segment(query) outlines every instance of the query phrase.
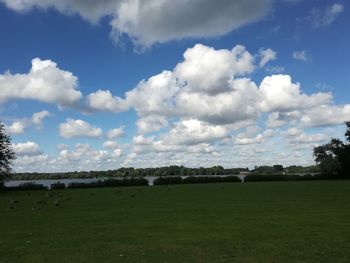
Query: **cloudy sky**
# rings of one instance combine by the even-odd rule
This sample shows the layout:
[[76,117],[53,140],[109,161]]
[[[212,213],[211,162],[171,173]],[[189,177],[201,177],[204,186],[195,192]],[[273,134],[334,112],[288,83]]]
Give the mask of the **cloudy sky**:
[[117,169],[122,166],[149,167],[166,165],[244,167],[267,164],[304,165],[313,164],[312,147],[327,142],[332,137],[343,137],[344,129],[343,121],[350,120],[350,37],[349,33],[350,9],[345,0],[334,1],[320,0],[177,0],[85,0],[0,0],[0,119],[13,139],[13,146],[17,154],[15,171],[60,171]]

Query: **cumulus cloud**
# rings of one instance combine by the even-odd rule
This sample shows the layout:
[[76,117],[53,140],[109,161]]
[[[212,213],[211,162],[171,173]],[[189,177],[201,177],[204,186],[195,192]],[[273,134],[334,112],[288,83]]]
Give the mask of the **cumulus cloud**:
[[7,132],[10,132],[8,133],[14,135],[19,134],[23,134],[25,131],[25,127],[26,129],[27,124],[26,122],[22,120],[17,120],[19,121],[14,121],[11,125],[7,126],[6,127]]
[[109,90],[103,91],[105,90],[99,90],[97,91],[92,93],[87,96],[87,105],[89,110],[96,111],[102,111],[119,112],[127,110],[127,105],[118,97],[113,97],[110,91]]
[[70,72],[61,70],[57,66],[57,64],[50,60],[42,60],[38,58],[32,59],[32,66],[30,70],[27,74],[12,74],[8,72],[4,74],[0,75],[0,104],[13,99],[31,99],[49,103],[53,103],[63,107],[74,107],[78,101],[82,98],[82,95],[78,89],[78,83],[77,78]]
[[89,144],[78,143],[73,150],[63,149],[59,152],[58,157],[53,161],[56,163],[70,165],[68,164],[83,165],[88,165],[86,166],[91,167],[94,165],[106,163],[110,163],[114,161],[116,156],[107,151],[103,150],[96,150],[92,148]]
[[259,67],[263,67],[270,61],[276,60],[277,58],[277,52],[273,51],[273,50],[269,48],[267,49],[261,49],[259,50],[259,54],[260,58]]
[[65,123],[61,123],[59,126],[59,134],[64,138],[84,137],[99,138],[102,134],[102,129],[94,126],[85,121],[77,119],[67,119]]
[[288,123],[289,124],[293,125],[296,121],[300,119],[301,115],[301,112],[297,110],[293,111],[287,112],[273,112],[268,115],[267,124],[268,127],[273,128],[280,127]]
[[264,79],[260,85],[259,89],[262,95],[261,107],[263,111],[291,111],[300,109],[309,108],[330,103],[332,96],[330,93],[326,93],[320,92],[310,95],[303,94],[300,89],[300,83],[293,83],[289,75],[273,75],[264,78]]
[[125,135],[124,128],[122,127],[118,127],[120,128],[116,128],[108,130],[107,134],[107,138],[113,140],[111,139],[116,139]]
[[6,130],[11,134],[23,134],[27,128],[31,126],[35,126],[37,129],[41,129],[43,125],[43,120],[47,117],[51,116],[51,112],[45,110],[43,111],[34,113],[30,119],[26,118],[16,120],[6,127]]
[[350,105],[348,104],[342,106],[324,105],[314,108],[308,110],[304,112],[303,116],[301,118],[301,122],[303,126],[309,127],[313,127],[326,126],[342,124],[346,121],[349,121],[350,115]]
[[254,0],[236,1],[226,1],[215,2],[208,0],[183,0],[177,1],[165,0],[151,0],[149,1],[124,1],[120,6],[115,17],[111,22],[112,30],[112,37],[118,42],[121,35],[126,34],[138,45],[145,46],[149,46],[155,43],[162,43],[175,39],[199,37],[211,37],[225,34],[244,25],[260,19],[268,12],[272,1],[266,0],[258,1]]
[[175,73],[179,80],[187,83],[187,88],[194,92],[200,92],[212,94],[217,94],[228,90],[232,82],[234,77],[250,73],[254,70],[254,57],[246,50],[244,46],[238,45],[231,50],[224,49],[218,50],[201,44],[197,44],[192,48],[187,49],[184,54],[184,61],[178,64],[175,69]]
[[169,133],[164,136],[164,140],[173,144],[182,144],[191,145],[200,143],[213,141],[224,138],[227,134],[227,130],[225,127],[217,125],[210,125],[195,119],[191,119],[187,120],[184,120],[175,124],[173,128],[169,132]]
[[136,124],[139,132],[142,133],[147,133],[155,131],[158,131],[164,127],[168,126],[168,122],[166,117],[164,116],[154,115],[150,115],[148,116],[142,117],[137,120]]
[[237,134],[234,139],[234,143],[237,145],[244,145],[257,144],[261,144],[265,142],[265,140],[275,135],[275,131],[271,129],[266,129],[266,130],[262,132],[262,129],[258,126],[248,126],[244,131]]
[[17,156],[33,156],[38,155],[42,153],[38,144],[34,142],[30,141],[23,143],[16,143],[12,145],[13,149],[15,152]]
[[[107,169],[118,159],[118,164],[131,164],[135,166],[146,166],[166,164],[190,164],[195,166],[205,163],[215,164],[220,163],[232,166],[233,161],[254,165],[259,160],[264,164],[274,161],[277,157],[286,164],[294,161],[295,156],[303,156],[311,146],[328,138],[322,131],[315,133],[305,131],[306,127],[315,127],[340,124],[350,115],[349,105],[334,105],[332,94],[323,92],[306,94],[299,83],[295,82],[289,75],[276,75],[266,76],[259,85],[248,77],[255,70],[260,68],[260,64],[266,64],[272,57],[267,55],[263,63],[261,58],[266,55],[252,54],[243,46],[238,45],[230,49],[216,49],[199,44],[187,49],[182,59],[173,69],[164,71],[141,81],[132,89],[126,92],[123,97],[114,96],[109,90],[99,90],[87,96],[85,102],[90,112],[99,111],[116,112],[134,110],[137,116],[136,125],[138,130],[129,145],[118,145],[117,139],[124,134],[123,127],[118,127],[103,133],[101,129],[79,119],[69,119],[59,125],[59,134],[64,138],[86,137],[105,139],[101,143],[102,150],[94,149],[89,145],[79,143],[73,150],[66,146],[60,146],[58,157],[48,157],[39,153],[35,158],[22,155],[20,162],[22,167],[36,159],[45,160],[45,164],[53,170],[63,166],[70,168],[85,169],[87,167]],[[35,114],[26,120],[38,127],[50,113],[44,111]],[[272,141],[287,137],[286,155],[281,157]],[[27,127],[20,122],[12,125],[14,131],[22,132]],[[259,159],[261,152],[269,152],[265,159]],[[312,156],[302,162],[309,164],[312,159]],[[278,128],[287,132],[281,133],[273,128]],[[268,130],[263,126],[265,120]],[[287,147],[294,148],[292,153]]]
[[129,107],[133,107],[139,116],[156,115],[163,115],[169,116],[174,114],[174,109],[173,105],[172,98],[179,90],[176,79],[171,71],[164,71],[161,73],[151,77],[147,80],[142,80],[137,86],[137,87],[127,92],[125,102]]
[[114,149],[118,147],[118,145],[116,141],[115,141],[107,140],[109,141],[105,141],[103,144],[103,145],[105,148]]
[[49,8],[54,8],[60,12],[64,14],[70,15],[76,13],[80,14],[83,18],[95,24],[101,17],[112,14],[114,11],[120,4],[123,0],[101,0],[97,1],[91,0],[86,1],[76,0],[62,0],[58,1],[54,0],[0,0],[2,2],[9,8],[21,13],[29,11],[34,8],[45,10]]
[[80,14],[83,18],[93,23],[97,23],[99,19],[105,16],[112,17],[110,24],[112,28],[111,33],[111,37],[117,42],[125,35],[129,37],[137,46],[148,47],[156,43],[163,43],[168,41],[186,38],[198,38],[220,36],[247,24],[257,21],[264,17],[271,10],[272,0],[239,0],[233,1],[227,0],[221,1],[201,0],[181,0],[177,1],[167,0],[151,0],[147,1],[135,0],[105,0],[99,1],[63,0],[59,1],[51,0],[0,0],[9,8],[18,12],[26,12],[34,8],[43,9],[54,8],[64,14],[70,15],[76,13]]
[[33,124],[39,126],[37,127],[41,127],[42,125],[43,120],[47,117],[51,116],[51,113],[49,111],[45,110],[43,111],[34,113],[31,120]]

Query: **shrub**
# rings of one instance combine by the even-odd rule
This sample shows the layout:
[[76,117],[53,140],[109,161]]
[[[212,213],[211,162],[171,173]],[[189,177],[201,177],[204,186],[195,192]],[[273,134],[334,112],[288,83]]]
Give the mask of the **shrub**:
[[143,178],[135,178],[127,179],[125,178],[121,180],[119,179],[109,179],[104,181],[106,187],[107,186],[147,186],[148,184],[148,180]]
[[99,181],[90,183],[72,183],[67,187],[72,188],[81,188],[100,187],[107,187],[126,186],[147,186],[148,184],[148,180],[143,178],[133,178],[129,179],[126,178],[122,179],[108,179],[103,181]]
[[96,181],[98,182],[84,183],[72,183],[68,185],[68,188],[86,188],[97,187],[101,187],[105,186],[104,182],[100,181]]
[[66,187],[64,183],[53,183],[55,184],[51,184],[51,189],[65,189]]
[[18,186],[13,187],[9,187],[6,189],[13,190],[43,190],[48,188],[46,187],[42,184],[37,184],[30,182],[28,183],[24,183]]
[[304,175],[251,175],[245,176],[244,181],[247,182],[269,181],[298,181],[317,180],[329,180],[346,179],[346,178],[340,175],[332,174],[318,174],[316,175],[306,174]]
[[228,176],[226,177],[188,177],[182,180],[184,184],[203,183],[211,183],[230,182],[241,182],[240,178],[239,178],[235,176]]
[[155,179],[153,183],[153,185],[161,185],[178,184],[182,184],[183,182],[182,178],[180,177],[160,177],[156,179]]
[[284,181],[288,180],[288,176],[284,175],[247,175],[249,176],[245,176],[244,179],[245,182],[264,181]]

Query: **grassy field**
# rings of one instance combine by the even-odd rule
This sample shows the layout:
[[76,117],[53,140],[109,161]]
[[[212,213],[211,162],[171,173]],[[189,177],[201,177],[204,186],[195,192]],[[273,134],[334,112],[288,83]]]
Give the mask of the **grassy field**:
[[[315,182],[274,182],[185,185],[148,187],[77,189],[54,191],[18,191],[0,192],[0,262],[160,262],[350,262],[350,181],[319,181]],[[18,201],[15,209],[9,209],[10,199]],[[54,206],[56,195],[62,207]]]

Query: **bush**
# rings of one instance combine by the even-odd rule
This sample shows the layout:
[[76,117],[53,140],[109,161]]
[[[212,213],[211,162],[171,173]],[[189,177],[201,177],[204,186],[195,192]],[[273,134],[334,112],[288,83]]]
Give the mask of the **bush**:
[[9,187],[6,189],[13,190],[44,190],[48,188],[41,184],[29,183],[24,183],[18,186],[13,187]]
[[72,183],[68,185],[68,188],[88,188],[97,187],[101,187],[105,186],[104,182],[100,181],[96,182],[86,183]]
[[64,183],[53,183],[55,184],[51,184],[51,189],[65,189],[66,187]]
[[81,188],[100,187],[107,187],[126,186],[147,186],[148,184],[148,180],[143,178],[133,178],[129,179],[123,178],[125,179],[109,179],[102,181],[95,182],[89,183],[72,183],[67,187],[70,188]]
[[330,180],[347,179],[344,177],[339,175],[333,174],[318,174],[316,175],[306,174],[304,175],[251,175],[245,176],[244,181],[247,182],[269,181],[298,181],[317,180]]
[[287,181],[289,176],[283,175],[247,175],[249,176],[245,176],[244,179],[245,182],[264,181]]
[[156,179],[155,179],[153,183],[153,185],[161,185],[178,184],[182,184],[183,182],[182,178],[180,177],[160,177]]
[[241,182],[240,178],[239,178],[235,176],[228,176],[226,177],[188,177],[182,180],[184,184],[205,183],[211,183],[230,182]]
[[129,179],[121,179],[123,180],[115,179],[109,179],[104,181],[106,187],[107,186],[147,186],[148,184],[148,180],[143,178],[133,178]]

